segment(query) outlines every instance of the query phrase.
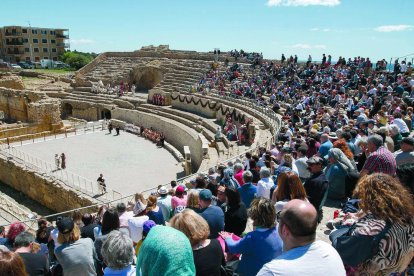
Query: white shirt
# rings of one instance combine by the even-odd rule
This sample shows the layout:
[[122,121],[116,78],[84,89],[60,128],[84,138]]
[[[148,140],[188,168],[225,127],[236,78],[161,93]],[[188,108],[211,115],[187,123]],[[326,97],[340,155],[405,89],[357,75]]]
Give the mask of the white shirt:
[[400,119],[402,118],[397,118],[395,119],[394,119],[393,123],[398,126],[398,127],[400,131],[400,133],[406,133],[410,132],[408,127],[404,120]]
[[308,167],[306,161],[309,159],[305,156],[296,160],[295,163],[296,166],[299,174],[299,177],[304,178],[308,178],[310,177],[310,173],[307,169]]
[[257,276],[292,275],[313,275],[345,276],[346,274],[343,263],[338,253],[330,244],[318,240],[308,245],[294,248],[283,253],[275,259],[264,265],[257,275]]
[[129,227],[131,240],[136,243],[142,239],[143,225],[145,221],[149,220],[149,217],[147,216],[141,216],[137,217],[134,217],[129,219],[128,221],[128,225]]
[[270,199],[270,191],[274,184],[273,180],[270,178],[263,178],[257,182],[257,197],[263,197],[269,199]]

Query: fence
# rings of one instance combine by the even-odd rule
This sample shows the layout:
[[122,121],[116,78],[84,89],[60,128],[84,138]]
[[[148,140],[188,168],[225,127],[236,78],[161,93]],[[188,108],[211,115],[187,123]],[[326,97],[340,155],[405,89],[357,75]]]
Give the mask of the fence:
[[27,227],[28,229],[32,230],[36,230],[37,228],[37,221],[36,219],[32,219],[30,218],[34,215],[33,214],[23,209],[19,206],[2,195],[0,195],[0,216],[3,220],[7,221],[7,224],[13,223],[15,221],[20,221],[24,223]]
[[[259,105],[256,101],[232,95],[231,96],[226,94],[222,95],[213,93],[209,93],[215,95],[227,101],[236,102],[241,105],[251,107],[252,111],[260,115],[264,116],[270,127],[274,131],[274,135],[262,143],[257,143],[256,145],[252,145],[249,149],[230,158],[220,162],[222,163],[226,163],[237,159],[244,156],[248,152],[258,151],[256,150],[262,146],[268,148],[276,139],[276,132],[279,130],[281,122],[278,116],[270,108]],[[109,205],[113,205],[119,202],[134,202],[135,193],[130,195],[122,196],[118,192],[119,198],[106,199],[103,203]],[[45,218],[52,218],[70,213],[76,210],[81,210],[97,206],[102,205],[102,203],[71,210],[47,216]],[[182,177],[184,178],[177,179],[177,183],[186,183],[191,179],[197,176],[201,173],[207,174],[207,171],[203,172],[198,172],[188,176]],[[154,187],[140,192],[143,194],[149,194],[157,191],[157,187]],[[81,124],[78,128],[80,129],[84,128],[83,129],[86,134],[85,124]],[[90,129],[92,126],[92,132],[96,129],[90,124],[88,128]],[[102,126],[102,130],[104,129],[104,125],[101,121]],[[29,222],[32,220],[26,220],[22,222]],[[69,177],[66,177],[66,180],[69,180]],[[2,151],[0,146],[0,148],[0,154]],[[169,184],[163,184],[168,186]]]

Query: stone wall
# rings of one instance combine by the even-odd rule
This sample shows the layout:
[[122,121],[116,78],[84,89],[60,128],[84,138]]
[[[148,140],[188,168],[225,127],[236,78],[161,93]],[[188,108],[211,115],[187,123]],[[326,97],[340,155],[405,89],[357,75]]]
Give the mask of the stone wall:
[[195,96],[189,96],[181,95],[181,97],[179,93],[173,93],[171,97],[171,104],[173,108],[184,110],[191,112],[195,114],[204,116],[208,118],[216,118],[216,112],[217,102],[213,101]]
[[24,166],[12,160],[7,161],[2,156],[0,159],[0,180],[11,187],[22,192],[30,198],[51,209],[57,212],[61,212],[94,204],[98,203],[94,199],[78,192],[61,183],[49,179],[43,175],[31,170],[24,168]]

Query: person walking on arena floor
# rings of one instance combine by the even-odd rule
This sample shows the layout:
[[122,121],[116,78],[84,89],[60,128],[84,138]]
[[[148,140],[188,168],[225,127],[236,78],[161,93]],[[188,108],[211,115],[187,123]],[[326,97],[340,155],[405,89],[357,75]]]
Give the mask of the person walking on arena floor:
[[55,154],[55,160],[56,170],[59,170],[60,168],[60,159],[59,154]]
[[99,190],[101,194],[103,194],[107,192],[106,189],[106,185],[104,177],[103,179],[103,174],[100,174],[99,178],[97,180],[99,186]]
[[66,157],[64,153],[62,153],[60,157],[61,159],[61,168],[64,169],[66,168]]

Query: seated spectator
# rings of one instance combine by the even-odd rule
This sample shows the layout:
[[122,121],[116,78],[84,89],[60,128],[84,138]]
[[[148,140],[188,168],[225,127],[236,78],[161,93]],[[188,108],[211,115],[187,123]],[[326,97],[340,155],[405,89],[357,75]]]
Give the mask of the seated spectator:
[[98,225],[94,223],[93,216],[89,213],[84,213],[82,217],[82,221],[84,225],[80,230],[81,232],[81,238],[90,238],[94,241],[95,239],[93,231],[94,228]]
[[389,125],[389,129],[390,135],[394,143],[394,151],[398,151],[400,148],[400,144],[402,140],[403,137],[402,136],[400,133],[400,130],[398,126],[394,124],[390,124],[392,125]]
[[21,276],[29,276],[29,275],[26,271],[24,262],[20,255],[17,253],[8,250],[7,247],[5,247],[0,249],[0,275]]
[[201,211],[199,203],[199,192],[196,190],[190,190],[188,194],[187,195],[187,201],[186,208],[195,211],[196,213],[200,213]]
[[74,212],[73,210],[72,216],[72,220],[73,220],[76,225],[77,223],[78,228],[81,229],[84,225],[82,221],[82,214],[79,210],[75,210]]
[[406,269],[412,258],[414,250],[414,240],[408,237],[414,233],[414,212],[413,199],[409,192],[400,183],[397,179],[389,175],[376,173],[361,179],[358,184],[357,195],[360,200],[359,205],[363,213],[356,215],[348,215],[357,220],[356,227],[353,232],[354,235],[376,235],[383,230],[387,223],[391,225],[384,238],[379,244],[379,250],[373,257],[354,268],[358,275],[396,275],[400,274]]
[[173,212],[176,214],[184,210],[187,204],[187,195],[185,195],[185,191],[184,186],[180,185],[176,188],[175,193],[176,194],[172,197],[171,202]]
[[252,173],[249,171],[245,171],[243,174],[243,180],[245,184],[237,189],[240,195],[242,202],[245,204],[246,208],[250,208],[250,205],[253,199],[256,197],[257,189],[252,183],[253,177]]
[[328,160],[329,164],[326,170],[326,176],[329,182],[328,194],[328,198],[335,200],[343,200],[346,195],[346,185],[347,173],[356,170],[356,168],[344,153],[340,149],[336,148],[332,148],[328,154]]
[[320,138],[320,147],[318,152],[318,156],[322,157],[322,158],[326,159],[329,151],[333,146],[332,142],[329,139],[329,135],[327,134],[322,134]]
[[17,235],[24,231],[25,231],[25,227],[23,223],[19,222],[15,222],[10,225],[6,235],[6,239],[2,240],[0,244],[6,246],[9,250],[13,250],[14,245],[14,241]]
[[220,181],[220,185],[224,185],[226,187],[232,187],[236,189],[239,187],[239,183],[237,181],[234,177],[234,173],[233,169],[229,168],[228,168],[224,170],[224,178]]
[[135,196],[135,203],[129,203],[132,207],[133,205],[133,212],[134,216],[139,216],[141,213],[145,211],[146,205],[146,201],[144,197],[141,193],[136,193]]
[[218,237],[219,232],[224,230],[224,214],[221,208],[216,206],[212,205],[212,195],[211,190],[205,189],[199,192],[199,196],[200,214],[207,222],[209,226],[210,233],[209,238],[214,239]]
[[367,152],[369,155],[366,161],[360,174],[361,177],[368,174],[377,173],[383,173],[393,175],[395,175],[396,171],[396,162],[394,157],[392,153],[383,146],[383,138],[378,135],[372,135],[368,138],[367,145]]
[[411,164],[405,164],[397,167],[397,169],[396,173],[402,185],[403,184],[414,196],[414,163],[409,163]]
[[171,227],[161,226],[159,225],[152,228],[141,247],[140,252],[138,256],[136,269],[137,271],[137,275],[156,276],[165,275],[195,275],[195,267],[193,257],[192,248],[188,238],[181,232]]
[[38,253],[34,253],[34,244],[35,240],[33,235],[28,232],[21,232],[15,239],[14,245],[15,249],[15,252],[19,254],[22,258],[27,272],[30,276],[35,275],[48,275],[50,271],[49,264],[48,260],[46,256]]
[[[160,206],[157,205],[157,197],[153,195],[150,195],[147,200],[146,214],[149,218],[149,219],[154,221],[156,224],[161,225],[165,225],[165,221],[164,217],[163,212]],[[170,199],[171,201],[171,196]]]
[[62,218],[57,223],[57,227],[59,232],[57,242],[61,245],[55,249],[55,254],[59,263],[62,267],[64,276],[94,275],[96,275],[95,264],[96,254],[94,248],[93,241],[87,238],[82,240],[80,237],[80,231],[77,225],[69,218]]
[[322,241],[316,240],[316,232],[318,215],[316,210],[311,203],[301,200],[295,199],[286,204],[280,215],[279,222],[278,231],[283,242],[283,253],[264,265],[257,274],[258,276],[277,275],[346,275],[342,260],[334,248],[330,245]]
[[313,205],[318,212],[318,221],[319,223],[322,219],[323,214],[322,207],[327,196],[327,192],[329,184],[328,180],[323,172],[323,161],[322,157],[315,156],[307,159],[308,169],[311,173],[311,177],[304,183],[304,188],[308,197],[309,202]]
[[104,273],[105,276],[113,276],[117,275],[134,276],[136,275],[136,271],[134,266],[132,266],[134,254],[134,248],[133,250],[132,240],[126,235],[119,231],[115,230],[108,234],[107,238],[102,246],[101,253],[107,267],[105,268]]
[[221,276],[220,271],[221,265],[225,265],[224,255],[220,244],[217,239],[208,239],[209,234],[209,227],[206,221],[198,214],[191,210],[187,209],[173,217],[171,221],[171,226],[185,234],[190,241],[193,250],[194,262],[196,271],[196,275],[208,275],[215,276],[213,275]]
[[275,209],[271,201],[265,198],[257,198],[252,201],[248,214],[253,221],[254,231],[250,232],[239,241],[234,241],[232,238],[232,234],[227,232],[221,232],[220,235],[225,241],[230,253],[237,254],[242,254],[242,258],[239,263],[237,269],[237,273],[242,276],[256,275],[263,265],[280,255],[282,252],[282,241],[275,226],[276,218],[276,214]]
[[95,218],[95,223],[97,224],[97,228],[96,226],[93,231],[94,231],[94,235],[95,239],[99,236],[102,235],[101,230],[102,219],[104,214],[108,208],[104,205],[102,205],[99,209],[97,214]]
[[116,209],[119,217],[120,227],[121,231],[126,234],[129,235],[128,220],[133,217],[133,213],[132,211],[128,211],[127,212],[125,203],[121,203],[123,202],[117,204]]
[[221,185],[217,187],[217,195],[216,206],[220,207],[223,211],[224,213],[227,205],[227,200],[225,192],[226,188],[224,185]]
[[226,188],[225,193],[227,199],[227,203],[224,214],[224,222],[225,228],[223,229],[227,232],[233,233],[238,236],[241,236],[245,229],[246,229],[247,219],[248,218],[247,213],[246,207],[242,201],[241,203],[239,191],[231,188]]
[[310,173],[307,169],[307,165],[306,162],[308,159],[306,156],[307,150],[309,150],[305,147],[302,147],[302,146],[298,148],[297,153],[297,158],[295,162],[295,164],[298,169],[300,179],[302,182],[303,183],[310,177]]
[[112,231],[121,229],[120,228],[120,222],[118,213],[115,209],[111,208],[106,211],[103,216],[102,222],[101,235],[95,239],[94,246],[96,252],[97,258],[97,274],[99,275],[103,275],[103,270],[105,266],[101,253],[101,248],[103,243],[107,238],[108,234]]
[[140,249],[142,244],[149,232],[156,224],[155,222],[151,220],[148,220],[144,222],[142,226],[142,234],[141,238],[136,245],[135,250],[135,255],[138,256]]
[[260,179],[257,184],[257,197],[263,197],[267,199],[271,198],[270,197],[270,191],[274,184],[272,179],[270,178],[271,174],[270,170],[268,168],[264,167],[263,166],[260,170]]
[[301,183],[300,179],[295,173],[291,172],[286,172],[288,173],[283,173],[279,175],[277,183],[277,188],[273,194],[272,201],[275,205],[276,213],[281,212],[285,204],[291,200],[296,199],[307,200],[307,196],[304,188],[302,183]]
[[400,145],[401,149],[395,152],[394,152],[396,163],[397,167],[398,166],[406,164],[414,163],[414,138],[412,137],[406,137],[404,138],[403,138]]

